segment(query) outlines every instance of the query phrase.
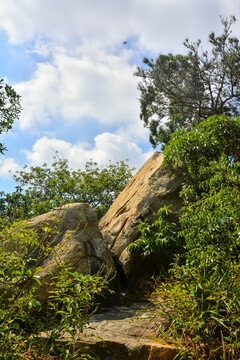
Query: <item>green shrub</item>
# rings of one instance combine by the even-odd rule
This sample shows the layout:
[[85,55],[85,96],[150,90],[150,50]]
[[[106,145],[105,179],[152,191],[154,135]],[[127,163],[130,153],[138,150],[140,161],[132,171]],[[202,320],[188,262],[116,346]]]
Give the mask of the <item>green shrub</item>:
[[178,240],[176,228],[178,226],[170,220],[172,214],[172,210],[170,210],[170,207],[164,206],[158,210],[158,215],[154,221],[150,223],[148,219],[146,219],[141,223],[139,224],[138,228],[141,234],[140,238],[128,246],[128,251],[131,253],[138,252],[141,256],[146,257],[163,249],[167,249],[174,253],[181,248],[181,244]]
[[[75,347],[79,331],[83,331],[84,327],[89,320],[90,312],[94,310],[96,295],[101,294],[102,290],[107,288],[107,279],[97,275],[93,276],[79,274],[71,271],[69,267],[58,259],[59,275],[52,280],[50,295],[47,301],[47,308],[39,299],[38,294],[41,290],[41,278],[39,274],[41,267],[37,266],[39,258],[55,250],[45,241],[39,241],[36,231],[27,229],[24,223],[18,222],[8,226],[4,220],[1,227],[0,238],[0,359],[12,360],[19,359],[45,359],[50,355],[59,359],[71,359],[90,358],[90,355],[79,355]],[[71,340],[67,342],[61,340],[64,333],[69,335]],[[42,332],[48,336],[41,336]],[[67,349],[71,346],[71,352]],[[37,257],[32,256],[37,253]]]
[[[215,116],[203,122],[190,132],[180,132],[173,134],[171,143],[165,148],[165,163],[171,168],[179,168],[185,176],[185,185],[181,193],[184,205],[179,213],[179,227],[174,235],[169,231],[169,239],[183,239],[185,246],[185,252],[176,259],[169,272],[169,277],[157,288],[159,312],[168,323],[167,328],[160,327],[161,335],[165,334],[166,339],[182,346],[178,358],[187,359],[236,360],[240,358],[240,207],[240,165],[239,156],[240,120],[227,118],[223,116]],[[150,234],[152,240],[154,244],[154,235]]]

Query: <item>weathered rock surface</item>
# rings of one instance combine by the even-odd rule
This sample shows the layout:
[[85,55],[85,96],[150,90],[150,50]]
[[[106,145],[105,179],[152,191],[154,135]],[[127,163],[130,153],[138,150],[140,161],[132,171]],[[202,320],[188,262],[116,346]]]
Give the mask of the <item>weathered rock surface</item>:
[[[98,226],[98,222],[96,214],[88,204],[82,203],[72,203],[36,217],[28,221],[27,226],[29,228],[36,229],[39,234],[42,241],[49,241],[52,247],[56,246],[55,251],[44,258],[41,264],[42,268],[39,274],[45,283],[51,282],[51,277],[56,276],[58,269],[56,261],[56,254],[59,261],[64,260],[71,268],[74,273],[76,271],[83,274],[95,274],[101,269],[111,277],[113,277],[116,271],[114,263],[106,242],[103,238]],[[46,235],[45,229],[47,226],[55,230],[51,233]],[[46,296],[47,286],[42,291],[42,296]],[[48,274],[51,269],[52,275]]]
[[163,165],[163,153],[155,152],[152,156],[143,166],[131,180],[112,205],[108,212],[100,221],[99,227],[102,232],[103,236],[106,241],[115,261],[120,263],[127,277],[132,277],[134,271],[137,276],[139,266],[142,266],[141,262],[133,262],[133,257],[128,253],[127,248],[130,243],[138,239],[140,234],[137,226],[145,219],[153,219],[153,214],[158,212],[159,208],[165,205],[172,205],[172,210],[177,211],[181,206],[181,201],[179,197],[179,192],[182,185],[182,176],[179,174],[174,174],[168,170]]
[[[161,323],[161,317],[157,315],[154,309],[154,305],[150,305],[145,303],[136,303],[128,307],[117,307],[102,309],[100,313],[97,313],[92,316],[88,325],[84,328],[83,332],[78,331],[77,339],[74,343],[75,350],[80,350],[81,353],[89,353],[100,360],[174,360],[180,349],[175,345],[168,345],[165,340],[158,337],[158,328]],[[62,333],[61,341],[66,341],[69,345],[70,353],[71,351],[71,343],[73,339],[69,333]],[[49,336],[52,331],[39,334],[45,338]]]
[[152,339],[150,337],[156,337],[156,331],[158,328],[158,318],[152,318],[144,310],[138,314],[137,312],[142,309],[142,304],[135,304],[129,307],[116,307],[111,309],[107,309],[107,311],[93,316],[89,325],[84,331],[84,335],[80,335],[78,345],[88,345],[93,352],[99,356],[100,360],[173,360],[178,353],[177,348],[163,343],[165,342]]

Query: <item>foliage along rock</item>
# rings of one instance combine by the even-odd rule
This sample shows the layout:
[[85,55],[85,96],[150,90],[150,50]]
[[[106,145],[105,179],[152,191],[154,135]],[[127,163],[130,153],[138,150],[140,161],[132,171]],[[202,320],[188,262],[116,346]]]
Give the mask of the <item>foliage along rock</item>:
[[59,268],[58,264],[63,260],[70,267],[72,272],[77,272],[85,275],[89,274],[91,275],[100,273],[109,277],[112,281],[112,286],[118,288],[117,279],[114,280],[116,269],[111,255],[106,243],[99,230],[97,217],[93,209],[87,203],[73,203],[61,207],[47,213],[35,217],[28,221],[27,227],[31,229],[36,229],[42,242],[49,242],[52,249],[47,256],[44,257],[39,265],[43,268],[39,273],[44,285],[41,290],[43,297],[47,296],[49,290],[48,287],[54,277],[58,274]]
[[[179,210],[181,206],[181,200],[179,197],[179,192],[182,186],[182,174],[170,172],[163,164],[163,153],[155,152],[151,157],[134,176],[112,205],[104,217],[100,221],[100,228],[116,263],[120,266],[128,279],[136,277],[141,269],[145,271],[147,264],[144,267],[140,258],[134,261],[134,256],[128,252],[127,248],[130,243],[138,239],[140,235],[138,226],[146,217],[150,220],[154,218],[154,213],[157,213],[160,207],[172,205],[171,209],[174,212]],[[166,256],[163,252],[163,261]],[[152,263],[152,259],[149,261]]]

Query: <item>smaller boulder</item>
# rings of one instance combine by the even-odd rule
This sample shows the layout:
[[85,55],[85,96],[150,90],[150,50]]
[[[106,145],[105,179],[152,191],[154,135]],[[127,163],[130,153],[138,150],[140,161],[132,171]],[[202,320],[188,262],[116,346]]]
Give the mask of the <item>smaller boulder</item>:
[[[88,274],[93,275],[99,273],[106,276],[110,279],[114,279],[111,284],[116,290],[118,287],[118,282],[116,278],[116,268],[106,242],[103,238],[98,226],[98,219],[93,209],[87,203],[72,203],[56,209],[47,213],[35,217],[28,221],[27,226],[30,229],[36,229],[42,243],[48,242],[54,250],[49,252],[46,256],[42,258],[39,264],[42,268],[39,275],[44,285],[41,288],[41,292],[40,296],[41,300],[48,296],[49,286],[53,278],[57,276],[59,270],[58,263],[64,261],[70,267],[72,272],[77,272],[86,275]],[[37,253],[40,249],[36,249],[34,254],[37,258]],[[45,230],[51,228],[50,233]]]

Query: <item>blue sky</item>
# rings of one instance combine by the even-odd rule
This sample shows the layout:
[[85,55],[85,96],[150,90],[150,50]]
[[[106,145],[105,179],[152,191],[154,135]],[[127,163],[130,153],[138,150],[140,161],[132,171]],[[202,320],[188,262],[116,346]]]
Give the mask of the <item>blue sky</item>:
[[151,155],[153,151],[148,140],[148,130],[144,129],[139,117],[139,94],[137,88],[138,79],[132,75],[144,56],[155,58],[160,53],[181,53],[185,50],[182,44],[186,36],[194,41],[201,38],[205,44],[210,31],[221,32],[220,17],[235,15],[238,20],[233,29],[236,36],[240,37],[240,11],[239,0],[74,0],[0,0],[0,76],[13,86],[21,96],[23,110],[20,120],[15,122],[13,130],[6,134],[2,134],[0,141],[4,143],[8,150],[0,159],[0,191],[12,191],[15,187],[8,170],[16,171],[26,164],[40,166],[45,162],[51,164],[55,150],[68,159],[71,167],[80,169],[87,160],[92,159],[102,164],[109,160],[118,161],[128,158],[130,164],[138,169]]

